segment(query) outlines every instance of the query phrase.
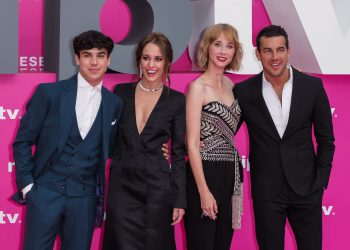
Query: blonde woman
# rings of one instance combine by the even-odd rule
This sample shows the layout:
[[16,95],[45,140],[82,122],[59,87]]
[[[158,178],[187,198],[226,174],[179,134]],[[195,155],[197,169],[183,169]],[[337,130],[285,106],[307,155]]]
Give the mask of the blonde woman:
[[[234,136],[240,117],[241,111],[238,102],[234,97],[232,91],[234,86],[230,79],[224,75],[225,70],[238,70],[242,59],[242,49],[238,39],[238,34],[235,28],[228,24],[217,24],[207,28],[204,32],[197,50],[197,65],[205,71],[200,77],[190,84],[186,102],[186,124],[189,160],[190,165],[187,176],[187,209],[185,223],[188,250],[225,250],[230,248],[234,228],[240,228],[240,217],[242,213],[242,170],[238,153],[235,147]],[[200,147],[201,140],[205,146]]]

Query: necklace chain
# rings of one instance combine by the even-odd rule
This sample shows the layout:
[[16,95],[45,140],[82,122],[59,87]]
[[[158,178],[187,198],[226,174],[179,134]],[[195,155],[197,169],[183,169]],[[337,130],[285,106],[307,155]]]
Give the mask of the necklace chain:
[[161,85],[159,87],[150,89],[143,86],[142,83],[144,81],[140,81],[139,84],[140,87],[143,91],[148,92],[155,92],[160,91],[163,87],[163,83],[161,83]]

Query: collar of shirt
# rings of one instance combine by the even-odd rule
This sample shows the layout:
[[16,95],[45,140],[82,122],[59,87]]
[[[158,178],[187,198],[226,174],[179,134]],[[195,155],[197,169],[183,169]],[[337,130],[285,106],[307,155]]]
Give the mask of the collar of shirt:
[[78,73],[78,88],[88,89],[90,90],[94,90],[100,92],[102,87],[102,81],[96,86],[95,87],[88,83],[80,73]]
[[271,83],[267,81],[264,75],[263,76],[262,94],[270,114],[272,119],[279,134],[281,138],[282,138],[288,123],[291,103],[292,90],[293,86],[293,75],[292,68],[288,64],[288,68],[290,72],[290,77],[283,87],[282,94],[282,103],[279,99]]
[[[290,65],[289,63],[287,66],[288,71],[289,69],[290,76],[288,80],[285,84],[284,87],[288,85],[291,85],[293,81],[293,71],[291,66]],[[263,82],[263,86],[270,85],[272,88],[272,84],[269,82],[267,80],[263,71],[262,82]]]
[[87,135],[97,115],[101,102],[102,98],[101,91],[102,86],[102,82],[94,87],[89,84],[79,73],[78,76],[78,84],[76,102],[75,108],[78,126],[81,137],[84,139]]

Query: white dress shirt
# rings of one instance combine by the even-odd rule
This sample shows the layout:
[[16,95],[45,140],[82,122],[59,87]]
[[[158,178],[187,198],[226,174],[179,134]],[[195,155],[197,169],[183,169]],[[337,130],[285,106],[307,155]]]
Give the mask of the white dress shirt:
[[280,101],[278,96],[270,82],[267,81],[264,74],[263,75],[262,91],[263,97],[268,108],[270,114],[277,130],[281,138],[282,138],[288,123],[289,115],[290,111],[292,91],[293,85],[293,75],[292,68],[288,65],[290,76],[289,80],[285,83],[282,92],[282,101]]
[[97,115],[101,102],[102,97],[101,94],[102,82],[95,87],[91,85],[82,77],[80,73],[78,75],[78,80],[77,95],[75,108],[78,125],[80,133],[83,139],[85,138],[89,131]]

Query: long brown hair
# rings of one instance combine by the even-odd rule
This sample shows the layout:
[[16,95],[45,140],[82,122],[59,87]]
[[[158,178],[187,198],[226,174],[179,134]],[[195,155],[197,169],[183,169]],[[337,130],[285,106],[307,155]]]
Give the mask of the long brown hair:
[[137,67],[138,71],[141,71],[140,66],[142,54],[144,48],[149,42],[158,46],[162,54],[165,59],[165,62],[164,71],[166,75],[165,77],[168,82],[169,88],[170,86],[170,76],[169,78],[171,64],[173,59],[173,51],[172,46],[169,40],[164,34],[156,32],[153,32],[147,35],[139,42],[135,52]]

